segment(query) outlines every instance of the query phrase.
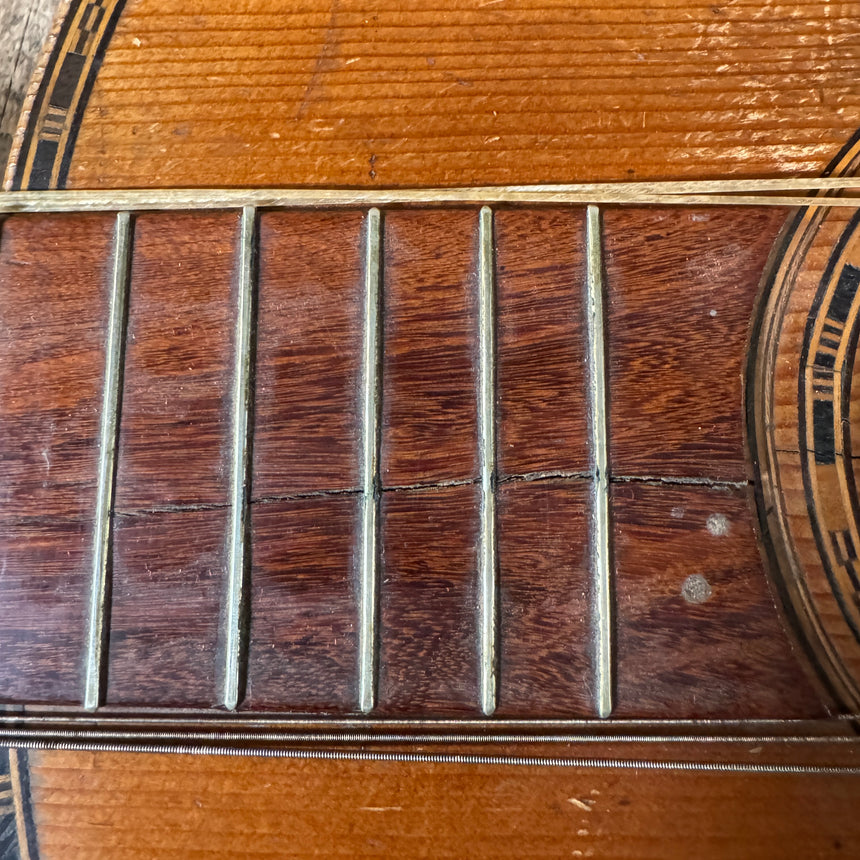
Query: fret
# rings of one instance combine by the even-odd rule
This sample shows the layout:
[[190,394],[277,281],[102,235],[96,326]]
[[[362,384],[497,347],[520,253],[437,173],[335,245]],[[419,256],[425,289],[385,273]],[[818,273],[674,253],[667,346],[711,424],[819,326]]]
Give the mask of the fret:
[[613,612],[610,523],[609,475],[609,438],[607,424],[608,402],[606,384],[604,313],[603,258],[601,232],[601,213],[597,206],[589,206],[587,210],[586,233],[587,284],[588,356],[592,454],[594,464],[592,553],[594,572],[595,665],[598,717],[607,718],[612,713],[614,680],[612,644],[614,627]]
[[480,669],[481,709],[488,716],[495,712],[497,692],[497,594],[496,484],[495,375],[496,371],[495,342],[495,308],[493,213],[488,206],[480,210],[479,231],[479,392],[478,425],[479,461],[481,485],[479,569],[481,615],[480,620]]
[[107,638],[106,619],[106,604],[110,590],[110,564],[114,492],[116,477],[115,461],[119,424],[119,403],[121,390],[126,328],[126,312],[131,259],[132,219],[129,212],[119,212],[116,217],[114,240],[108,327],[105,350],[105,367],[99,438],[98,481],[94,519],[93,562],[85,661],[84,708],[94,710],[102,702],[104,695]]
[[374,708],[376,680],[376,628],[378,573],[377,569],[378,553],[377,543],[380,487],[379,466],[380,431],[380,385],[379,374],[381,363],[380,316],[381,294],[380,271],[381,218],[379,210],[373,207],[368,213],[366,221],[364,272],[365,309],[362,381],[362,486],[359,576],[360,580],[359,645],[359,709],[367,714]]
[[230,507],[228,547],[227,600],[225,616],[224,706],[230,711],[236,708],[243,693],[247,666],[246,657],[247,566],[248,562],[246,543],[250,470],[249,458],[252,356],[252,336],[258,235],[256,208],[246,205],[242,211],[239,241],[239,277],[234,348],[234,374],[230,487]]

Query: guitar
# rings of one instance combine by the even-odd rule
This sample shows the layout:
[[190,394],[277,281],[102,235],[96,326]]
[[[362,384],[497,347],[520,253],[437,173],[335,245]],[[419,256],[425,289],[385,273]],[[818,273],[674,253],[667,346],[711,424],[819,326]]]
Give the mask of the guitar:
[[[849,14],[673,4],[648,9],[490,4],[475,9],[273,3],[252,10],[73,0],[64,10],[26,108],[8,170],[0,260],[4,576],[0,687],[19,853],[156,856],[140,836],[168,802],[185,810],[155,826],[165,852],[210,850],[236,856],[243,827],[273,852],[499,853],[513,836],[506,818],[534,789],[526,852],[601,851],[598,835],[645,850],[648,791],[667,797],[683,783],[692,837],[717,850],[705,811],[754,794],[766,776],[768,809],[752,827],[779,830],[773,855],[855,844],[858,690],[857,509],[850,430],[860,264],[850,181],[858,155]],[[290,810],[311,823],[285,848],[286,825],[254,822],[256,806]],[[792,779],[813,787],[822,825],[802,829]],[[496,799],[468,825],[459,820],[458,794],[475,803],[485,785]],[[636,795],[630,826],[610,824],[607,810]],[[202,833],[223,815],[228,837],[220,849]],[[93,787],[92,803],[63,795],[72,779]],[[306,779],[309,797],[260,786]],[[753,850],[740,825],[730,836],[733,854]],[[111,807],[105,792],[140,792],[146,797]],[[85,823],[94,808],[106,816],[110,838]],[[185,806],[207,783],[216,786],[196,814]],[[425,819],[422,803],[439,805],[439,828]],[[367,816],[392,816],[380,838]],[[660,854],[682,850],[665,834]]]

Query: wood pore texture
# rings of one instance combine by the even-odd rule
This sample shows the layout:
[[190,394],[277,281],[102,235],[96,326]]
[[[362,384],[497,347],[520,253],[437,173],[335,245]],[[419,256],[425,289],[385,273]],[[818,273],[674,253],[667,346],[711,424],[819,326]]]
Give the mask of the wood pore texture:
[[818,173],[858,127],[860,10],[856,3],[718,4],[701,0],[667,0],[658,4],[591,0],[587,5],[529,0],[464,4],[458,0],[307,0],[299,5],[283,0],[225,4],[220,0],[127,0],[83,116],[68,179],[69,187],[319,184],[350,185],[439,185]]
[[75,216],[52,219],[41,216],[17,216],[4,222],[0,260],[0,314],[4,335],[0,340],[0,425],[0,464],[3,476],[0,513],[0,552],[3,558],[0,579],[0,646],[4,655],[0,665],[0,680],[5,698],[73,702],[79,698],[87,589],[90,567],[99,418],[106,323],[112,220],[110,216]]
[[[802,653],[792,653],[756,547],[752,506],[746,496],[741,374],[751,315],[768,246],[780,225],[780,209],[615,209],[605,215],[610,451],[619,624],[619,715],[642,718],[820,716],[824,707],[804,684]],[[232,409],[239,245],[237,213],[144,213],[134,219],[119,421],[109,623],[108,705],[215,706],[227,580],[228,453],[233,442]],[[252,375],[257,384],[251,436],[249,709],[356,712],[360,448],[365,216],[357,212],[271,212],[260,217],[259,300]],[[478,715],[480,493],[478,485],[478,235],[475,209],[387,211],[382,221],[379,575],[379,715],[417,717]],[[595,716],[593,466],[586,370],[584,243],[582,209],[500,210],[495,226],[498,470],[500,714],[525,718]],[[86,519],[94,501],[104,321],[84,309],[92,292],[105,296],[111,216],[17,216],[7,223],[0,265],[7,274],[8,342],[6,516],[38,516],[40,547],[48,538],[45,517]],[[683,603],[681,576],[714,579],[715,596],[692,609]],[[711,559],[696,552],[708,516],[731,520]],[[45,699],[51,673],[22,692],[23,674],[3,695],[15,702]],[[18,556],[5,600],[29,594],[21,577],[33,567]],[[53,287],[38,319],[26,299],[43,281]],[[77,319],[55,321],[39,347],[34,326],[63,313],[68,303]],[[79,638],[65,662],[83,647],[80,626],[55,633]],[[84,607],[88,588],[81,582],[70,606]],[[46,342],[59,366],[38,361]],[[71,398],[58,413],[47,396]],[[75,256],[74,236],[91,247]],[[70,695],[57,678],[59,702]],[[685,520],[686,497],[697,517]]]
[[[730,4],[673,0],[652,4],[589,0],[589,5],[523,0],[468,5],[448,0],[327,0],[243,2],[127,0],[85,105],[69,161],[68,187],[327,184],[373,186],[818,174],[860,124],[858,3]],[[48,858],[423,857],[849,857],[860,851],[857,778],[278,760],[33,751],[30,774],[40,857]],[[617,484],[618,571],[621,708],[713,713],[726,703],[759,714],[786,703],[818,712],[788,648],[752,673],[744,620],[751,605],[756,638],[783,635],[761,569],[753,571],[752,516],[736,492]],[[354,703],[354,591],[343,574],[354,496],[283,500],[251,505],[258,554],[252,577],[249,703],[289,709],[299,700],[336,712]],[[594,707],[587,631],[573,629],[590,597],[585,576],[587,495],[576,478],[500,488],[501,598],[500,713],[586,713]],[[392,575],[380,597],[391,673],[382,677],[380,702],[393,713],[407,713],[413,700],[437,714],[476,712],[475,600],[465,571],[474,568],[476,486],[383,492],[383,509],[391,515],[380,536]],[[510,331],[500,331],[499,383],[508,403],[499,456],[508,474],[542,467],[521,440],[555,430],[559,442],[542,452],[555,471],[589,468],[585,416],[562,394],[581,383],[581,320],[525,247],[513,247],[525,219],[545,255],[582,277],[575,241],[582,218],[563,227],[544,212],[499,216],[499,303],[507,301],[523,345],[505,354]],[[688,442],[663,424],[629,433],[614,472],[653,477],[652,441],[665,439],[679,457],[656,465],[667,475],[745,480],[739,414],[732,411],[742,359],[725,349],[726,378],[695,389],[721,416],[717,427],[700,430],[695,407],[677,411]],[[209,696],[216,561],[175,581],[180,602],[166,620],[136,614],[135,595],[164,594],[177,570],[141,565],[123,586],[132,601],[117,612],[117,627],[158,663],[157,650],[181,633],[177,659],[197,648],[207,668],[185,685],[190,700]],[[719,271],[743,275],[737,313],[701,316],[715,294],[700,268],[697,292],[666,308],[665,338],[678,331],[692,348],[670,343],[671,384],[695,384],[696,350],[708,330],[743,350],[756,268],[779,218],[744,215],[738,233],[756,244],[755,258],[716,260]],[[411,351],[441,332],[453,347],[443,357],[474,385],[474,353],[444,312],[452,303],[467,308],[466,259],[476,248],[451,229],[433,238],[460,259],[453,269],[425,247],[429,291],[445,301],[426,317],[396,299],[397,277],[416,282],[405,264],[384,276],[406,328],[397,359],[408,371]],[[41,562],[39,537],[6,552],[40,566],[51,587],[39,590],[39,623],[83,633],[83,611],[66,585],[89,564],[89,523],[80,519],[60,538],[71,559],[60,568]],[[80,667],[38,643],[30,598],[25,608],[3,605],[3,659],[24,647],[42,675],[23,675],[21,688],[76,700]],[[446,441],[453,458],[430,454],[425,470],[389,437],[392,483],[475,477],[474,441],[461,426]],[[356,432],[348,408],[342,427],[319,416],[332,447],[304,450],[345,489],[356,480],[338,451]],[[302,391],[288,343],[273,344],[258,392]],[[686,572],[671,555],[679,544],[711,586],[710,598],[694,605],[683,597]],[[309,366],[332,375],[333,392],[345,392],[353,358],[321,349]],[[631,352],[628,363],[610,348],[611,369],[634,387],[654,383],[654,368]],[[255,472],[274,496],[311,483],[314,477],[274,466]],[[398,413],[418,427],[446,397],[470,411],[459,390],[441,389],[427,371],[428,413]],[[260,291],[273,334],[282,309],[312,338],[319,331],[308,307],[280,308]],[[129,554],[146,554],[147,518],[197,515],[166,511],[126,520]],[[628,276],[633,317],[653,332],[648,284]],[[317,271],[333,286],[356,261],[327,259],[321,218]],[[275,459],[308,432],[307,414],[271,415],[287,432]],[[272,285],[309,281],[301,259],[269,264]],[[320,582],[301,562],[323,542],[332,574]],[[578,747],[585,755],[648,756],[655,747]],[[175,366],[169,404],[155,404],[155,418],[181,406],[182,367]],[[277,637],[297,617],[314,629],[297,647]],[[651,245],[681,260],[672,231],[657,225]],[[543,302],[505,269],[531,265]],[[144,507],[191,483],[177,479],[134,501]],[[683,619],[678,637],[646,628],[649,617]],[[348,301],[324,306],[339,330],[357,309]],[[386,224],[385,243],[408,235],[410,212]],[[722,542],[739,548],[729,570],[709,549]],[[708,515],[731,515],[728,536],[708,533]],[[727,666],[740,666],[751,690],[723,683]],[[517,385],[516,374],[540,371],[541,392]],[[627,407],[638,422],[649,408],[633,390]],[[714,465],[700,459],[708,437],[721,453]],[[529,636],[545,640],[551,628],[560,646],[529,648]],[[415,607],[416,598],[432,611],[433,637]],[[689,694],[694,679],[710,683],[703,701]],[[760,761],[761,748],[743,745],[742,760]],[[293,534],[295,554],[285,559],[278,545]],[[536,365],[536,343],[546,343],[550,360]],[[431,660],[433,673],[415,674],[418,658]],[[705,751],[684,745],[675,755],[698,758]],[[717,614],[738,636],[715,633]],[[558,405],[559,421],[543,422],[544,409]],[[188,677],[186,663],[175,666],[174,681]],[[626,671],[638,661],[649,681]],[[696,259],[715,259],[704,245]]]
[[12,145],[12,140],[20,119],[20,115],[27,91],[43,45],[48,34],[58,5],[58,0],[5,0],[0,5],[0,106],[0,165],[5,165]]
[[653,860],[696,857],[705,860],[782,860],[787,857],[847,858],[855,856],[860,832],[857,822],[860,780],[816,777],[605,771],[590,769],[541,770],[536,768],[272,760],[248,758],[33,752],[31,776],[41,855],[45,860],[171,860],[175,858],[448,857],[560,857]]

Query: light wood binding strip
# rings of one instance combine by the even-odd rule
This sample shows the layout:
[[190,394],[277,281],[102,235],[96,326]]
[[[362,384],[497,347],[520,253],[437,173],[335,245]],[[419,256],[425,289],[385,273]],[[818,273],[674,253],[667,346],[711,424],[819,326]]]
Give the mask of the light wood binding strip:
[[249,419],[251,396],[250,386],[252,355],[251,348],[256,268],[255,261],[257,242],[257,215],[255,207],[246,204],[242,211],[240,247],[237,319],[236,324],[230,493],[231,499],[228,545],[228,577],[225,628],[224,706],[231,711],[238,706],[244,685],[243,680],[247,667],[242,665],[245,650],[243,622],[247,601],[247,568],[248,564],[246,539],[250,474],[249,439],[250,432]]
[[118,415],[123,369],[132,239],[132,218],[128,211],[120,211],[117,216],[114,236],[113,265],[110,292],[109,326],[106,340],[104,381],[99,438],[98,479],[93,541],[92,574],[86,646],[84,708],[94,711],[102,702],[104,689],[107,643],[106,604],[109,593],[110,563],[110,549],[112,534],[113,501],[116,478],[116,453],[119,422]]
[[362,446],[362,492],[361,509],[359,647],[359,707],[362,712],[369,713],[375,705],[377,655],[376,650],[378,529],[380,484],[379,464],[381,439],[380,434],[380,378],[381,359],[380,314],[381,290],[380,275],[381,217],[379,209],[373,208],[367,213],[366,226],[364,273],[365,309],[363,363]]
[[587,285],[587,311],[590,414],[594,473],[592,498],[593,502],[592,560],[595,595],[594,600],[595,683],[597,696],[597,713],[600,718],[609,718],[613,705],[613,603],[611,589],[610,507],[609,488],[609,437],[607,425],[608,404],[606,382],[603,264],[600,209],[593,205],[588,207],[586,223]]
[[[591,183],[560,185],[504,186],[381,190],[365,189],[286,188],[280,189],[163,189],[143,190],[6,192],[0,196],[0,213],[141,210],[176,210],[237,208],[251,205],[262,208],[467,204],[490,205],[497,203],[530,204],[719,205],[857,207],[860,203],[858,195],[824,196],[829,192],[858,191],[857,177],[793,178],[786,179],[677,181],[628,183]],[[794,191],[808,192],[800,196],[788,193]]]

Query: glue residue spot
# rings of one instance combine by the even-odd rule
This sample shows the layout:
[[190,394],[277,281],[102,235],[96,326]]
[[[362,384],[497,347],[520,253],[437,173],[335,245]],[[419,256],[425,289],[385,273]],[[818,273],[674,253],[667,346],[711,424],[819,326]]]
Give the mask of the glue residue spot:
[[706,526],[709,533],[714,536],[721,537],[727,535],[729,531],[730,525],[728,518],[724,515],[715,513],[710,515],[707,519]]
[[712,594],[712,590],[706,578],[700,574],[692,574],[686,578],[682,586],[681,593],[683,597],[688,603],[697,604],[701,604],[707,601]]

